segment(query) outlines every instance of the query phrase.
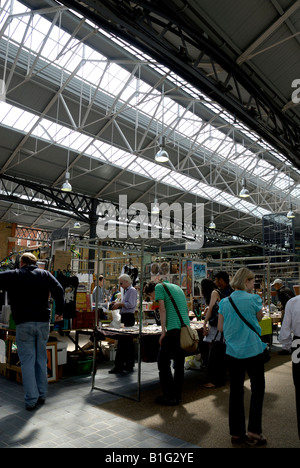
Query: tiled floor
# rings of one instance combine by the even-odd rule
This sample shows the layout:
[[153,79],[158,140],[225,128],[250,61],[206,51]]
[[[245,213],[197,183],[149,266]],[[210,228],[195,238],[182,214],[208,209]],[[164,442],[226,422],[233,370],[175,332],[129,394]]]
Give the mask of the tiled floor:
[[[0,448],[157,448],[195,448],[184,441],[145,427],[141,425],[99,409],[98,405],[120,397],[98,390],[91,390],[91,376],[65,377],[57,382],[49,385],[49,395],[44,406],[32,412],[26,411],[24,407],[23,388],[20,384],[8,380],[0,375]],[[127,394],[133,394],[137,388],[137,372],[119,379],[108,374],[109,363],[105,363],[103,371],[97,373],[95,385],[99,387]],[[156,364],[147,364],[142,366],[142,388],[148,388],[159,383]]]

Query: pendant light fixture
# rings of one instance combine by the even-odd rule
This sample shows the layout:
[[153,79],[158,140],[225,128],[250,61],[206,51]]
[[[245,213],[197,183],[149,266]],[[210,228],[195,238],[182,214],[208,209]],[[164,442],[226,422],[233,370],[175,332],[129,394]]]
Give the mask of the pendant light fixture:
[[216,229],[216,225],[214,221],[214,215],[211,215],[211,219],[208,227],[210,229]]
[[67,171],[65,175],[65,181],[62,186],[61,190],[67,192],[72,191],[72,187],[69,181],[70,177],[70,173]]
[[151,204],[151,213],[154,214],[159,214],[159,207],[156,197],[154,200],[154,203]]
[[239,194],[239,197],[244,198],[246,198],[250,196],[250,194],[247,188],[246,187],[246,180],[244,177],[242,180],[242,188]]
[[151,203],[151,214],[159,214],[159,206],[157,198],[157,180],[155,180],[154,193],[154,203]]
[[162,163],[170,161],[169,160],[169,156],[166,150],[165,149],[165,137],[162,137],[161,139],[160,148],[158,152],[156,153],[155,157],[155,161],[158,162],[162,162]]
[[292,208],[292,204],[290,202],[290,208],[287,214],[287,218],[291,219],[295,218],[295,214]]

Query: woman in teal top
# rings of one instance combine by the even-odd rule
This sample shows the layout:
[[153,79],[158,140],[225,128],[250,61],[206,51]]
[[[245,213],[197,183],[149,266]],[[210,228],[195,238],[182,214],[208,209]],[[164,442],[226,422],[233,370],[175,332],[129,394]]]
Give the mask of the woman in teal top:
[[[262,413],[265,385],[263,352],[266,346],[255,332],[244,323],[230,303],[229,298],[224,298],[219,305],[219,313],[218,330],[223,331],[226,344],[226,353],[230,382],[229,415],[229,428],[233,443],[245,441],[250,445],[266,445],[266,440],[262,434]],[[261,330],[258,322],[262,319],[262,302],[260,296],[250,293],[253,291],[255,275],[248,268],[240,268],[230,283],[234,291],[231,298],[241,314],[260,334]],[[244,384],[246,371],[249,376],[251,384],[251,396],[248,427],[246,434],[244,402]]]

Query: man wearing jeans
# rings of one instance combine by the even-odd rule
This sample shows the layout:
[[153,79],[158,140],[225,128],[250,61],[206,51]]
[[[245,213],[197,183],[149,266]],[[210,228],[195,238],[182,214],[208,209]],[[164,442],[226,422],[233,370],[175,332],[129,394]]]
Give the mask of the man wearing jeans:
[[46,347],[49,335],[50,308],[49,303],[49,292],[55,301],[56,313],[62,316],[64,307],[64,289],[49,271],[39,269],[36,265],[37,258],[32,253],[26,253],[21,256],[19,269],[11,270],[0,273],[0,290],[7,290],[13,318],[16,324],[16,341],[18,353],[21,364],[23,386],[24,390],[25,406],[27,410],[33,410],[40,404],[44,403],[48,388],[47,363]]

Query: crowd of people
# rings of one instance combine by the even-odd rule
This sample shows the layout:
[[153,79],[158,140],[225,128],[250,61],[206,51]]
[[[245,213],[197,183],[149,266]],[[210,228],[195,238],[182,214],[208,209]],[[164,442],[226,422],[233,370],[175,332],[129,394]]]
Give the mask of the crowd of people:
[[[226,345],[226,368],[228,372],[230,385],[229,406],[229,428],[232,444],[245,443],[249,446],[265,446],[267,442],[262,430],[263,404],[265,392],[265,353],[267,345],[261,338],[261,329],[259,323],[263,316],[263,305],[261,297],[257,294],[253,294],[255,278],[254,273],[247,268],[240,268],[230,282],[228,273],[223,271],[216,274],[214,280],[203,279],[201,283],[201,292],[206,304],[204,324],[204,338],[201,351],[205,355],[209,365],[210,347],[213,340],[224,338]],[[151,282],[145,286],[145,292],[151,299],[159,302],[162,330],[158,360],[158,368],[162,394],[156,401],[160,404],[173,406],[181,403],[184,375],[184,353],[180,346],[180,331],[181,325],[166,289],[173,295],[185,323],[189,321],[187,306],[183,291],[179,286],[164,282],[164,285]],[[284,295],[288,300],[284,301],[282,293],[280,297],[281,306],[285,313],[279,339],[290,353],[297,353],[297,346],[300,350],[300,316],[299,312],[300,296],[293,298],[293,293],[283,286],[282,280],[275,280],[272,286],[280,284]],[[293,376],[295,387],[299,437],[300,439],[300,354],[293,361]],[[244,385],[246,373],[249,375],[251,392],[248,421],[246,426],[244,395]],[[210,380],[209,372],[207,386],[215,386]],[[206,354],[204,351],[204,344],[208,345]]]
[[[258,445],[265,445],[267,441],[262,432],[262,419],[265,388],[264,359],[266,344],[260,338],[261,331],[259,322],[263,317],[261,296],[253,294],[255,274],[247,268],[240,268],[230,282],[228,273],[222,271],[216,274],[213,281],[205,278],[201,283],[201,293],[206,303],[203,332],[204,336],[201,352],[209,365],[210,347],[213,340],[224,338],[226,345],[226,366],[228,373],[230,386],[229,405],[229,430],[233,444],[244,442],[251,446]],[[50,309],[48,299],[50,294],[55,300],[57,312],[62,312],[64,305],[64,291],[60,284],[50,272],[38,268],[33,254],[27,253],[21,256],[20,268],[0,273],[0,289],[8,292],[11,304],[12,315],[16,325],[16,340],[22,371],[25,405],[27,410],[31,411],[44,403],[47,393],[47,363],[46,346],[49,334]],[[161,283],[148,282],[142,291],[152,300],[158,302],[161,326],[160,347],[157,360],[159,377],[162,394],[155,400],[159,405],[174,406],[181,403],[183,390],[185,354],[180,345],[181,321],[178,316],[177,307],[185,325],[189,326],[190,321],[186,298],[180,286],[165,281]],[[279,339],[285,351],[292,354],[292,368],[295,388],[299,438],[300,438],[300,352],[300,296],[295,296],[283,286],[282,280],[278,279],[271,284],[277,289],[284,313]],[[122,274],[119,279],[119,286],[122,291],[122,300],[116,300],[116,296],[112,295],[110,309],[119,311],[122,323],[126,326],[134,326],[137,301],[137,290],[133,286],[131,277],[127,274]],[[109,372],[113,374],[121,374],[125,372],[133,372],[135,359],[133,340],[120,338],[118,344],[114,366]],[[246,372],[249,377],[251,385],[251,395],[248,422],[246,427],[244,400],[244,384]],[[102,275],[93,293],[97,303],[103,304],[103,293],[104,279]],[[208,372],[207,379],[207,386],[215,386]],[[18,289],[19,295],[13,294]]]

